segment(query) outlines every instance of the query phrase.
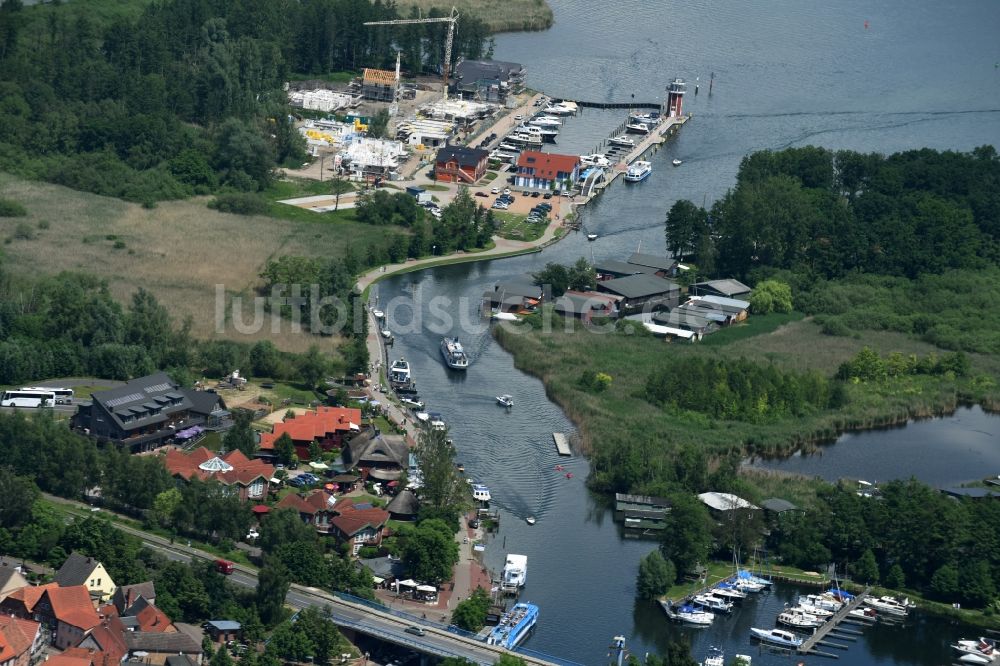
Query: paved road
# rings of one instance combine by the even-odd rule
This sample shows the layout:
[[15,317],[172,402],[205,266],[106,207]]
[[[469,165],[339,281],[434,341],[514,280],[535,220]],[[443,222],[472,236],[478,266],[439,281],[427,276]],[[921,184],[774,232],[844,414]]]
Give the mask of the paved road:
[[[415,650],[444,657],[453,656],[465,658],[483,666],[493,664],[506,650],[451,633],[444,628],[416,618],[403,617],[339,598],[318,589],[292,584],[285,602],[296,609],[312,606],[329,610],[331,617],[338,626],[350,629]],[[187,562],[195,559],[216,560],[216,555],[179,543],[172,543],[167,539],[115,522],[117,528],[139,538],[149,547],[165,555],[168,559]],[[237,564],[229,580],[234,583],[252,588],[257,586],[257,572],[253,568]],[[45,494],[46,499],[85,512],[91,511],[90,507],[81,503]],[[519,655],[531,666],[554,666],[555,662]],[[419,624],[425,633],[422,637],[407,633],[407,628]]]

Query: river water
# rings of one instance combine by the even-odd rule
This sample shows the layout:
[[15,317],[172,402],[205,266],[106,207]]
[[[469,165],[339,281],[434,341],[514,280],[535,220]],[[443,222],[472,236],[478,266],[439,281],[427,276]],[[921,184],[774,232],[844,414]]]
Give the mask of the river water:
[[[503,517],[500,532],[487,548],[486,563],[498,571],[506,552],[526,553],[530,565],[524,598],[541,606],[540,624],[525,646],[587,664],[604,663],[610,637],[624,633],[633,652],[662,651],[665,642],[682,630],[668,625],[660,610],[633,600],[637,563],[656,543],[623,539],[607,508],[583,487],[589,468],[584,458],[558,459],[550,433],[572,431],[572,425],[546,397],[542,383],[514,368],[512,358],[494,343],[478,317],[481,295],[499,281],[539,269],[548,261],[570,263],[580,256],[623,259],[635,249],[662,254],[664,212],[678,198],[710,203],[732,186],[741,158],[750,151],[812,144],[882,153],[921,147],[966,150],[986,143],[1000,146],[1000,5],[993,0],[964,0],[960,3],[785,0],[751,3],[721,3],[704,0],[628,3],[622,7],[599,0],[550,0],[557,20],[551,31],[498,36],[495,58],[525,63],[530,86],[556,97],[593,101],[655,100],[675,75],[690,82],[684,108],[696,117],[653,157],[654,174],[636,187],[616,183],[582,213],[582,222],[601,237],[593,244],[577,233],[539,254],[483,263],[436,268],[386,279],[375,290],[396,334],[392,355],[408,358],[423,399],[448,422],[467,475],[488,484]],[[929,618],[915,618],[906,629],[883,627],[868,631],[844,656],[848,664],[940,664],[949,660],[948,640],[976,633]],[[710,643],[754,655],[754,664],[787,663],[788,659],[759,653],[748,645],[748,626],[768,626],[791,591],[783,588],[706,631],[692,633],[696,657],[702,658]],[[567,122],[556,149],[569,153],[591,152],[625,117],[620,112],[588,111]],[[919,455],[928,462],[905,468],[888,464],[900,455],[885,456],[886,470],[853,475],[882,479],[913,474],[932,484],[950,484],[974,476],[967,469],[933,464],[934,443]],[[934,421],[940,443],[968,434],[967,421],[973,419],[995,445],[999,421],[965,411],[954,420]],[[444,333],[460,335],[473,361],[466,374],[446,370],[437,347]],[[835,477],[852,475],[852,466],[836,457],[837,444],[805,472]],[[889,442],[901,431],[865,433],[865,448]],[[493,400],[500,393],[513,394],[516,407],[507,414]],[[962,459],[969,448],[953,443],[948,459]],[[917,439],[929,436],[926,426],[916,426]],[[710,73],[716,73],[713,94],[707,95]],[[668,165],[675,156],[685,161],[678,169]],[[539,519],[533,527],[524,522],[529,514]],[[700,77],[700,94],[694,96],[695,77]]]

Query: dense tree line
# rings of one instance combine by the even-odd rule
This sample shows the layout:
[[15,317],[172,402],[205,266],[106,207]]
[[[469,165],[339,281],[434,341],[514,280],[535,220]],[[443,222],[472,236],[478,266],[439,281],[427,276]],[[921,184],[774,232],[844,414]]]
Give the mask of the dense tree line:
[[677,409],[701,412],[715,418],[762,423],[789,417],[798,417],[817,411],[841,406],[846,399],[842,386],[829,380],[816,372],[795,372],[783,371],[773,365],[761,365],[745,359],[731,360],[714,359],[690,356],[672,357],[667,356],[646,382],[645,397],[651,402]]
[[705,272],[747,279],[771,269],[785,269],[826,278],[840,277],[855,272],[910,277],[952,269],[978,268],[995,263],[1000,256],[1000,198],[996,193],[1000,184],[1000,160],[992,147],[985,146],[968,153],[916,150],[887,156],[809,147],[753,153],[742,160],[736,186],[707,211],[687,201],[678,202],[667,216],[668,249],[680,256],[693,255]]
[[[19,0],[5,0],[0,17],[0,168],[89,191],[143,202],[182,197],[223,186],[254,191],[268,184],[274,164],[300,159],[303,145],[288,119],[288,107],[281,87],[292,72],[319,76],[333,71],[392,66],[398,48],[413,73],[440,69],[446,24],[369,28],[364,21],[398,18],[394,4],[364,0],[311,0],[307,2],[251,0],[170,0],[112,14],[110,18],[81,6],[23,7]],[[480,57],[487,34],[483,24],[473,16],[463,15],[455,40],[454,57]],[[434,8],[429,15],[444,15]]]

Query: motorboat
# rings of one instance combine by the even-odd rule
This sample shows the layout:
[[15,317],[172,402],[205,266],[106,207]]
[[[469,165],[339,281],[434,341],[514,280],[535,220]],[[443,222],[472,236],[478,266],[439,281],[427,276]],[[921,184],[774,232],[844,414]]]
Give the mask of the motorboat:
[[501,150],[495,150],[490,153],[490,158],[493,159],[503,161],[515,160],[517,156],[517,152],[508,152]]
[[400,396],[408,396],[414,399],[418,394],[418,392],[414,385],[409,385],[405,386],[400,386],[394,388],[395,393]]
[[422,424],[428,424],[430,420],[430,416],[427,412],[419,411],[414,413],[414,417]]
[[544,113],[558,116],[573,115],[577,113],[578,107],[575,102],[567,101],[553,101],[543,109]]
[[791,610],[799,610],[822,619],[832,616],[834,612],[828,609],[823,608],[807,603],[801,603],[791,608]]
[[661,117],[659,113],[654,111],[654,112],[645,113],[631,112],[628,117],[628,122],[642,123],[651,128],[656,126],[661,121]]
[[628,121],[625,126],[625,130],[630,133],[647,134],[650,132],[650,127],[646,124],[641,122],[635,121]]
[[802,645],[804,639],[797,636],[792,632],[778,628],[768,629],[754,627],[750,629],[751,637],[766,643],[780,647],[789,648],[797,648]]
[[813,629],[823,625],[823,620],[798,608],[792,608],[780,613],[777,618],[776,623],[796,629]]
[[962,639],[953,644],[952,648],[962,654],[970,654],[984,657],[990,660],[996,659],[998,655],[998,646],[996,640],[988,638],[981,637],[977,640],[972,640]]
[[535,146],[540,146],[542,143],[542,139],[540,135],[534,135],[523,132],[514,132],[506,137],[506,141],[516,144]]
[[866,608],[856,608],[849,611],[848,616],[853,619],[865,622],[873,622],[877,620],[877,613],[874,609],[865,607]]
[[725,599],[714,595],[712,592],[695,595],[692,599],[692,602],[699,605],[705,609],[715,613],[723,613],[727,614],[732,612],[733,608],[733,604]]
[[525,519],[527,524],[529,525],[533,525],[537,522],[535,517],[533,516],[527,516]]
[[580,156],[581,165],[586,166],[595,166],[605,168],[611,166],[611,163],[604,154],[594,153],[595,154],[584,155]]
[[957,661],[961,663],[976,664],[989,664],[993,663],[994,659],[986,656],[972,653],[968,653],[960,656]]
[[843,606],[843,602],[837,600],[830,595],[825,594],[816,594],[800,595],[798,600],[800,604],[804,603],[835,612]]
[[694,627],[707,627],[711,625],[714,620],[714,615],[709,612],[688,604],[677,605],[661,600],[659,602],[664,611],[671,620]]
[[428,425],[432,430],[439,431],[447,430],[447,426],[440,413],[429,413]]
[[877,598],[869,596],[865,598],[864,603],[878,612],[899,617],[903,617],[907,616],[910,609],[916,607],[906,598],[900,600],[891,596],[882,596]]
[[502,615],[499,623],[491,630],[486,639],[487,644],[500,646],[509,650],[514,649],[528,634],[536,624],[539,610],[536,605],[522,602],[516,604],[508,611]]
[[516,315],[512,313],[504,312],[493,312],[491,315],[491,319],[498,321],[510,321],[515,322],[520,321],[520,318]]
[[518,132],[539,137],[542,141],[554,143],[556,138],[558,135],[558,130],[548,127],[541,127],[533,125],[522,125],[515,130]]
[[626,182],[640,182],[649,176],[652,170],[652,166],[650,162],[641,160],[635,162],[629,166],[624,177]]
[[408,363],[404,358],[400,358],[391,365],[389,369],[389,380],[391,384],[409,385],[411,381],[410,368]]
[[725,599],[734,603],[738,603],[747,597],[747,594],[734,586],[730,583],[723,582],[716,586],[712,591],[714,595]]
[[631,148],[635,147],[635,141],[631,138],[625,135],[619,135],[621,136],[612,137],[607,140],[608,143],[612,145],[624,147]]
[[598,235],[594,233],[588,233],[587,236],[588,241],[595,241],[598,237]]
[[501,584],[504,591],[516,591],[521,588],[526,584],[527,563],[527,555],[507,553],[504,566],[501,573]]
[[713,646],[709,648],[708,656],[702,661],[701,666],[725,666],[725,657],[724,652],[720,649]]
[[518,153],[522,150],[519,146],[505,142],[501,142],[498,147],[500,150],[513,152],[514,153]]
[[528,120],[526,124],[539,127],[557,128],[562,125],[562,121],[557,116],[549,115],[539,115],[529,120]]
[[491,494],[488,487],[483,484],[472,484],[472,491],[473,497],[476,501],[483,502],[491,502]]
[[400,403],[414,410],[421,411],[425,408],[425,403],[419,400],[415,397],[400,397]]
[[676,158],[672,160],[672,165],[676,167],[676,166],[680,166],[683,162],[682,160]]
[[502,406],[509,409],[513,407],[514,404],[512,396],[508,394],[504,394],[496,397],[496,401]]
[[390,330],[388,329],[381,329],[381,334],[384,339],[390,339],[392,338],[392,334]]
[[459,340],[457,337],[453,338],[443,337],[441,343],[440,348],[446,364],[452,369],[461,370],[466,370],[469,365],[469,361]]

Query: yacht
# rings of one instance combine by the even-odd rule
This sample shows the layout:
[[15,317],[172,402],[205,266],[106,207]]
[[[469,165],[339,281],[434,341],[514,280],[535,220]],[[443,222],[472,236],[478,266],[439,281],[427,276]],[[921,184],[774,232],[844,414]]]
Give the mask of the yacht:
[[400,398],[401,404],[414,410],[421,411],[424,409],[425,405],[423,402],[418,400],[416,396],[405,396]]
[[523,132],[514,132],[506,137],[506,141],[512,143],[533,146],[540,146],[542,142],[542,139],[540,135],[533,135]]
[[705,609],[715,613],[731,613],[734,605],[730,602],[709,592],[697,595],[692,598],[693,603],[701,606]]
[[805,641],[788,630],[776,629],[750,628],[751,637],[767,643],[773,645],[786,648],[798,648]]
[[544,113],[558,116],[573,115],[577,113],[578,107],[575,102],[567,101],[562,101],[558,102],[554,101],[543,109]]
[[528,126],[529,125],[540,127],[558,128],[562,125],[562,121],[558,117],[551,115],[540,115],[527,121]]
[[635,162],[629,166],[625,174],[624,178],[626,182],[640,182],[649,176],[652,170],[651,163],[647,161],[640,161]]
[[628,120],[631,122],[638,122],[643,123],[649,126],[654,126],[659,123],[661,118],[659,112],[641,113],[634,112],[629,114]]
[[502,406],[506,408],[512,408],[514,404],[512,396],[508,394],[504,394],[496,397],[496,401]]
[[447,430],[447,426],[440,413],[429,413],[427,422],[431,429],[437,431],[443,431]]
[[503,151],[507,151],[515,153],[519,153],[521,149],[520,147],[507,142],[503,142],[497,147]]
[[661,601],[659,603],[667,615],[671,620],[695,627],[706,627],[711,625],[714,620],[714,615],[711,613],[687,604],[676,606],[669,602]]
[[537,622],[538,609],[536,605],[528,603],[517,603],[501,617],[499,624],[491,630],[486,639],[488,645],[498,645],[509,650],[514,649],[528,634]]
[[650,127],[646,124],[641,122],[630,120],[625,125],[626,132],[642,134],[648,134],[650,131]]
[[834,612],[828,609],[823,608],[807,603],[799,603],[797,606],[791,607],[791,610],[799,610],[822,619],[828,618],[834,614]]
[[458,370],[467,370],[469,363],[468,358],[465,353],[463,348],[457,337],[453,338],[443,337],[441,343],[441,352],[448,367]]
[[843,602],[841,602],[829,595],[823,594],[810,594],[806,595],[800,595],[798,600],[799,604],[807,604],[831,611],[836,612],[843,606]]
[[992,660],[999,655],[997,641],[993,639],[980,637],[978,640],[971,640],[963,639],[958,641],[952,645],[953,649],[964,655],[970,654],[980,656]]
[[776,622],[794,629],[811,629],[816,628],[822,625],[823,621],[819,618],[800,609],[794,608],[780,613],[777,618]]
[[585,166],[610,167],[611,163],[604,154],[596,153],[594,154],[584,155],[580,157],[581,164]]
[[389,369],[389,380],[391,384],[409,385],[411,382],[411,378],[409,364],[404,358],[400,358],[391,365]]
[[870,596],[865,598],[865,604],[878,612],[899,617],[903,617],[907,616],[910,609],[914,607],[906,597],[901,601],[891,596],[884,596],[876,598]]
[[631,148],[635,146],[635,141],[629,137],[625,135],[622,135],[614,137],[608,139],[608,143],[612,145],[626,147]]
[[746,593],[738,589],[730,583],[722,582],[711,591],[714,595],[735,603],[738,603],[747,597]]
[[504,591],[511,592],[515,592],[520,588],[524,587],[526,582],[527,560],[527,556],[518,554],[508,554],[501,575],[501,585]]
[[488,487],[483,484],[472,484],[472,490],[473,498],[480,502],[491,502],[491,494]]
[[530,125],[523,125],[515,129],[518,132],[539,137],[542,141],[554,143],[556,138],[558,135],[558,130],[548,127],[542,127]]

